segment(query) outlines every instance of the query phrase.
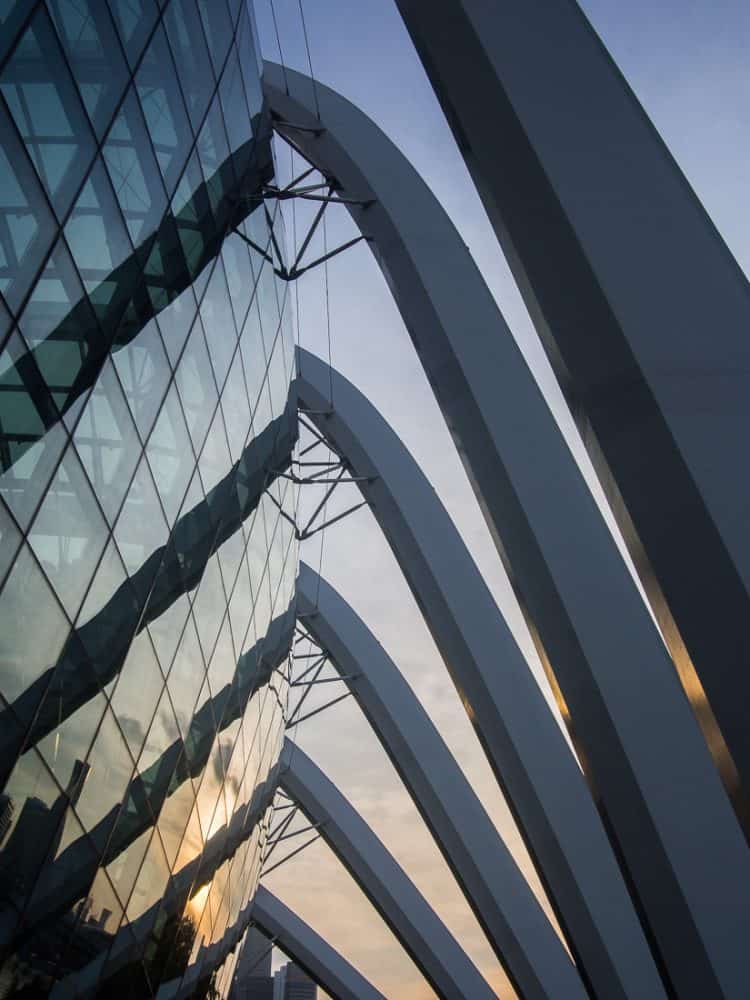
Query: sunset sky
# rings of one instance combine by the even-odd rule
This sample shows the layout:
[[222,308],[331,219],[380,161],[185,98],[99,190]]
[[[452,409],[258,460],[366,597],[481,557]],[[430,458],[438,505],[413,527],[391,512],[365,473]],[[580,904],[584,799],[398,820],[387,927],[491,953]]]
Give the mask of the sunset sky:
[[[588,0],[582,4],[746,272],[750,266],[750,6],[743,0]],[[427,181],[448,212],[478,264],[586,473],[588,469],[540,346],[463,163],[392,0],[303,0],[315,76],[356,103],[388,133]],[[422,467],[454,519],[539,679],[541,672],[498,557],[410,341],[380,273],[364,244],[334,259],[328,271],[333,364],[363,391],[389,420]],[[322,573],[360,614],[399,666],[429,712],[526,872],[533,876],[518,835],[440,657],[388,547],[368,510],[363,510],[324,533]],[[396,774],[356,706],[348,700],[300,726],[295,738],[347,795],[407,871],[499,994],[513,996],[503,973]],[[331,851],[317,843],[269,877],[268,885],[388,996],[408,1000],[434,995]],[[323,269],[318,269],[298,283],[300,303],[299,341],[304,347],[328,358]],[[274,0],[285,64],[308,72],[298,0]],[[255,0],[264,55],[279,60],[268,0]],[[355,233],[343,208],[329,211],[328,246],[335,246]],[[303,547],[303,559],[316,569],[322,556],[318,536]],[[289,152],[280,146],[280,174],[290,171]],[[350,494],[332,505],[332,512],[358,499],[350,485]],[[304,231],[303,209],[299,209],[298,230]]]

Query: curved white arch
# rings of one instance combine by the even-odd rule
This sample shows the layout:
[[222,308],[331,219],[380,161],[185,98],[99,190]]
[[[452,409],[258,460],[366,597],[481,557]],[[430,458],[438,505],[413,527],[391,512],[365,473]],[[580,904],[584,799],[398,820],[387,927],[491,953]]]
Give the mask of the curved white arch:
[[266,888],[261,885],[257,890],[251,908],[252,921],[262,933],[279,945],[285,953],[301,967],[335,1000],[386,1000],[382,994],[307,924]]
[[298,746],[286,738],[279,762],[279,784],[298,805],[311,822],[320,824],[319,832],[381,915],[437,994],[445,1000],[468,998],[472,1000],[491,1000],[495,995],[479,972],[421,894],[372,830],[335,786]]
[[[279,131],[338,183],[341,196],[361,202],[347,207],[367,237],[396,301],[499,546],[545,663],[553,670],[579,754],[650,938],[670,979],[683,993],[732,991],[750,979],[750,953],[744,943],[750,930],[750,852],[663,642],[545,402],[478,269],[443,209],[399,150],[361,111],[330,89],[316,83],[316,104],[308,77],[266,65],[265,88]],[[616,980],[627,981],[640,961],[621,955]],[[583,936],[572,934],[582,967],[593,977],[592,960],[582,961]]]
[[[390,545],[430,629],[494,771],[504,789],[581,971],[597,996],[659,997],[662,991],[647,945],[600,819],[579,768],[485,582],[439,498],[402,443],[375,408],[352,384],[310,353],[301,350],[297,391],[301,408],[362,481],[358,484]],[[331,410],[327,395],[332,381],[335,410]]]
[[349,688],[405,784],[519,995],[527,999],[585,997],[585,989],[568,955],[490,819],[447,746],[399,670],[357,614],[329,584],[303,563],[297,580],[297,610],[304,618],[305,628],[323,648]]

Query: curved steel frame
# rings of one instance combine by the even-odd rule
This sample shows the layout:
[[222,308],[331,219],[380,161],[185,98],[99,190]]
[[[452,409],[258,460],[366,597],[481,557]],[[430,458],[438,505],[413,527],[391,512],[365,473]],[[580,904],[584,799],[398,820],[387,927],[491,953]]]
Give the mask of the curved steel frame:
[[[743,988],[750,974],[750,954],[743,944],[748,932],[746,901],[750,896],[750,852],[667,652],[581,474],[470,254],[436,199],[395,146],[358,110],[330,89],[316,84],[317,106],[308,77],[266,65],[265,87],[278,130],[330,177],[334,177],[355,221],[366,234],[392,291],[507,564],[544,661],[554,673],[574,739],[651,940],[673,988],[686,997]],[[580,959],[584,937],[571,933],[572,943]],[[620,976],[633,965],[632,956],[618,960]],[[579,963],[593,975],[590,960]]]
[[386,1000],[383,996],[352,966],[307,924],[266,888],[259,886],[252,904],[251,919],[261,932],[282,948],[284,952],[300,966],[335,1000]]
[[354,878],[438,995],[448,1000],[460,997],[470,997],[474,1000],[492,1000],[494,993],[421,894],[374,833],[347,800],[306,754],[287,738],[279,761],[279,784],[298,805],[312,823],[320,824],[320,834]]
[[585,990],[568,955],[493,824],[449,750],[399,670],[356,613],[330,585],[302,563],[297,583],[297,610],[304,618],[304,627],[321,646],[346,683],[402,779],[519,995],[526,999],[585,997]]
[[[746,716],[750,697],[750,638],[745,626],[750,608],[750,548],[747,522],[748,470],[743,459],[750,413],[750,287],[709,218],[601,42],[576,4],[529,0],[489,4],[476,0],[398,0],[398,5],[445,112],[577,421],[696,709],[718,749],[731,788],[733,761],[743,783],[738,803],[750,830],[750,739]],[[708,720],[701,683],[722,733]]]
[[[301,405],[320,432],[362,480],[359,485],[389,543],[431,631],[497,777],[503,787],[584,979],[596,996],[660,996],[659,979],[602,824],[578,766],[490,592],[438,496],[392,429],[354,386],[314,356],[300,350],[297,391]],[[332,381],[336,409],[331,411],[327,396]]]

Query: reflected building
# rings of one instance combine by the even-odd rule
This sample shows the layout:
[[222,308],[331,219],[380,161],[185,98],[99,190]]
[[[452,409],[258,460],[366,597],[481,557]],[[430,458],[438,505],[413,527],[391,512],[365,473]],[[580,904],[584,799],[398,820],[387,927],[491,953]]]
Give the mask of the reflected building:
[[230,1000],[274,1000],[274,978],[271,971],[273,946],[269,940],[253,926],[247,932],[239,954],[230,994]]
[[14,0],[0,11],[0,771],[0,939],[3,993],[152,996],[161,991],[228,994],[236,957],[211,958],[238,926],[256,888],[273,786],[267,779],[281,747],[298,544],[278,507],[294,508],[293,484],[274,475],[288,465],[296,436],[296,410],[289,389],[293,374],[293,334],[286,290],[267,255],[272,233],[283,248],[283,226],[276,202],[264,202],[263,188],[274,176],[269,112],[262,96],[255,25],[245,0],[81,0]]
[[274,985],[273,1000],[317,1000],[317,987],[314,981],[298,966],[293,962],[288,962],[277,971],[274,977]]

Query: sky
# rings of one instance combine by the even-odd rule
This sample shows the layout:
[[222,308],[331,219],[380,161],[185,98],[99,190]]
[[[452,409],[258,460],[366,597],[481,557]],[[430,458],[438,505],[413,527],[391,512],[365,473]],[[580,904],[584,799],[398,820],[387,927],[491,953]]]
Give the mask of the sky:
[[[584,0],[583,7],[747,274],[750,266],[750,3],[738,0]],[[302,0],[314,76],[352,100],[384,129],[424,177],[449,214],[479,266],[596,495],[596,484],[524,306],[393,0]],[[327,359],[329,314],[332,363],[368,396],[399,434],[432,483],[463,536],[543,689],[545,682],[500,561],[416,355],[386,285],[364,243],[333,259],[327,269],[329,312],[325,307],[325,272],[319,267],[298,282],[300,344]],[[511,818],[443,664],[400,571],[371,514],[365,508],[322,534],[303,545],[303,558],[341,592],[383,644],[420,698],[540,897],[541,891]],[[293,736],[347,796],[396,857],[501,997],[513,996],[504,974],[388,759],[354,703],[347,700],[300,725]],[[267,877],[267,884],[389,997],[410,1000],[434,994],[333,854],[319,841]],[[298,0],[273,0],[284,64],[309,72]],[[264,56],[280,60],[269,0],[254,0]],[[331,208],[326,233],[329,248],[357,234],[343,208]],[[351,485],[331,502],[331,514],[358,500]],[[279,176],[290,175],[290,153],[278,146]],[[325,696],[312,694],[307,704],[321,704],[337,685],[324,685]],[[295,209],[298,235],[304,232],[304,206]],[[309,249],[312,258],[323,248],[320,241]],[[304,504],[318,501],[307,488]],[[288,246],[294,243],[288,214]]]

